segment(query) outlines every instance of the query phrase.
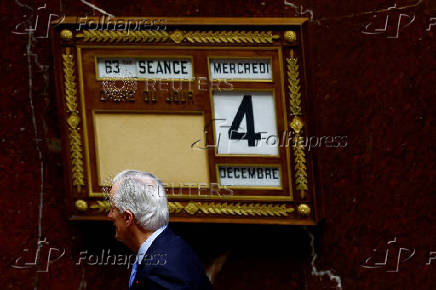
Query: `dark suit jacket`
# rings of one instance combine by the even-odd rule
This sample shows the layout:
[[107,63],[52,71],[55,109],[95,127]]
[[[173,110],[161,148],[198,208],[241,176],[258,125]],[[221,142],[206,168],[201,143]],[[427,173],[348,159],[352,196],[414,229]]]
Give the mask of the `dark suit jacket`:
[[168,227],[153,241],[153,242],[147,251],[142,261],[138,266],[136,275],[129,290],[150,289],[192,289],[205,290],[212,289],[210,282],[199,259],[189,245],[187,244]]

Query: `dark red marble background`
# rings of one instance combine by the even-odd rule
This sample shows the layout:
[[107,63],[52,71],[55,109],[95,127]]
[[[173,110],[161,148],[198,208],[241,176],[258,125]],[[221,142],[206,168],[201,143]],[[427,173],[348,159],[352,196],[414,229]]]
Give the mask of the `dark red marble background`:
[[[96,6],[117,16],[220,16],[253,17],[268,16],[285,17],[314,15],[308,27],[310,44],[308,51],[311,60],[312,114],[317,136],[347,136],[347,146],[343,148],[317,148],[320,190],[325,218],[318,226],[307,229],[299,227],[268,226],[174,224],[174,229],[193,245],[206,265],[222,254],[228,253],[228,258],[215,282],[216,289],[334,289],[337,283],[326,276],[318,277],[313,274],[309,232],[315,235],[314,245],[317,256],[314,265],[318,271],[329,270],[340,278],[343,289],[436,289],[436,258],[427,266],[430,255],[436,256],[436,219],[435,166],[435,59],[436,5],[434,1],[290,1],[296,8],[281,1],[243,0],[199,1],[102,1],[89,0]],[[0,168],[1,176],[0,245],[1,289],[126,289],[130,270],[125,266],[90,265],[89,261],[77,265],[82,251],[97,254],[106,248],[117,254],[129,254],[128,250],[113,239],[114,231],[110,222],[69,222],[65,213],[60,137],[56,107],[51,42],[44,36],[49,13],[61,15],[102,15],[80,1],[62,0],[29,1],[0,1],[1,18],[0,101]],[[34,268],[20,269],[11,267],[25,260],[30,261],[35,255],[39,232],[50,244],[42,246],[41,257],[46,260],[50,247],[66,251],[64,256],[50,264],[48,272],[37,272]],[[365,261],[375,253],[378,262],[383,261],[385,250],[389,249],[388,264],[377,268],[364,268]],[[38,13],[40,23],[31,40],[23,29],[34,22]],[[374,28],[383,28],[386,15],[390,15],[387,30],[374,34]],[[39,221],[41,185],[43,194],[42,217]],[[414,249],[414,256],[405,261]],[[374,266],[374,259],[365,264]],[[52,256],[60,255],[53,249]]]

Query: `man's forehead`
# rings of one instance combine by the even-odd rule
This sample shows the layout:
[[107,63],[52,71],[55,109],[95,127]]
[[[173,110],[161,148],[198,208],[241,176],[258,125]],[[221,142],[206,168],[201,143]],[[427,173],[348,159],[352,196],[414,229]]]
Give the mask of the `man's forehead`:
[[158,185],[156,181],[156,180],[151,177],[147,177],[149,176],[145,177],[140,177],[141,180],[146,184],[150,184],[156,186]]

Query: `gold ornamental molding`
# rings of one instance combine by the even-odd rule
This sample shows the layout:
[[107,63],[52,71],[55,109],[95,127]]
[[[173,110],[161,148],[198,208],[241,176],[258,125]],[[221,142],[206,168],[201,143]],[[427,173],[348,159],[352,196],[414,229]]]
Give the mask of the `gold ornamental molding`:
[[300,204],[297,209],[298,213],[303,216],[307,216],[310,215],[311,211],[311,209],[308,205],[304,204]]
[[301,96],[300,87],[299,68],[298,61],[294,54],[293,49],[290,52],[290,57],[286,59],[287,63],[287,70],[289,94],[290,112],[292,119],[289,125],[295,133],[293,142],[294,146],[295,176],[296,190],[300,191],[300,195],[303,200],[305,197],[305,193],[308,189],[306,161],[304,146],[302,140],[303,130],[304,124],[299,115],[301,115]]
[[76,209],[80,211],[84,211],[83,212],[87,211],[88,207],[88,205],[86,201],[82,200],[77,200],[75,203]]
[[79,127],[80,119],[78,110],[76,80],[74,70],[74,60],[69,48],[67,48],[65,54],[62,55],[63,59],[65,86],[65,98],[66,110],[69,115],[66,120],[69,127],[70,150],[72,166],[72,180],[73,186],[77,186],[78,193],[84,185],[83,161],[81,136],[79,133]]
[[287,216],[295,210],[294,208],[289,208],[284,204],[271,204],[251,203],[247,203],[207,202],[190,202],[185,206],[179,202],[169,202],[168,206],[169,206],[170,213],[179,213],[183,211],[191,215],[198,214],[204,214],[211,215],[209,214],[230,215],[257,216]]
[[65,29],[61,31],[60,36],[63,39],[67,41],[68,41],[72,40],[73,36],[73,34],[71,30]]
[[188,31],[190,32],[175,31],[171,36],[177,33],[179,35],[176,40],[172,38],[174,42],[179,43],[183,41],[183,39],[190,43],[224,43],[249,44],[247,43],[256,44],[272,44],[274,39],[279,38],[279,36],[275,37],[271,31],[219,31],[215,32],[209,31]]
[[91,203],[89,207],[89,208],[94,209],[96,209],[98,213],[104,213],[109,212],[109,211],[111,208],[111,206],[109,202],[107,201],[96,201]]
[[76,38],[83,38],[82,40],[86,42],[104,42],[143,43],[149,43],[162,42],[166,41],[169,37],[168,32],[164,31],[153,31],[149,30],[141,31],[117,31],[95,30],[85,30],[80,33],[76,34]]
[[290,57],[286,59],[287,65],[288,86],[289,92],[290,108],[292,116],[296,116],[301,115],[301,96],[300,89],[299,68],[298,61],[294,54],[293,50],[290,51]]
[[297,40],[297,36],[295,31],[285,31],[284,34],[284,39],[288,42],[295,42]]
[[[184,206],[181,202],[168,202],[168,208],[170,213],[178,213],[185,212],[191,215],[200,214],[208,214],[229,215],[252,216],[286,216],[295,211],[295,209],[287,206],[286,204],[273,204],[251,203],[242,203],[212,202],[190,202]],[[89,208],[97,210],[98,213],[104,213],[109,211],[111,207],[109,201],[95,201],[90,203]],[[76,202],[76,208],[81,211],[86,211],[87,204],[85,208],[81,199]]]
[[116,31],[94,30],[83,30],[82,32],[75,35],[75,37],[86,42],[128,43],[156,43],[170,41],[178,44],[183,42],[201,44],[272,44],[274,40],[279,39],[280,35],[273,35],[272,31],[185,31],[177,30],[170,33],[165,31]]

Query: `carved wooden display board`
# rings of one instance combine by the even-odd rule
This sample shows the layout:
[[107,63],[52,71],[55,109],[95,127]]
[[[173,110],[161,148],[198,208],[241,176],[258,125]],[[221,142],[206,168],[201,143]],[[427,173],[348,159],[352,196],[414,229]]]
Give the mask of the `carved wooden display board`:
[[160,178],[166,187],[172,221],[291,224],[314,224],[319,221],[312,160],[304,141],[311,129],[307,114],[309,101],[304,43],[306,18],[172,18],[158,19],[136,18],[90,18],[68,17],[60,24],[53,25],[53,41],[59,110],[63,136],[64,168],[72,219],[103,219],[110,207],[103,194],[114,176],[123,169],[137,169],[151,172]]

